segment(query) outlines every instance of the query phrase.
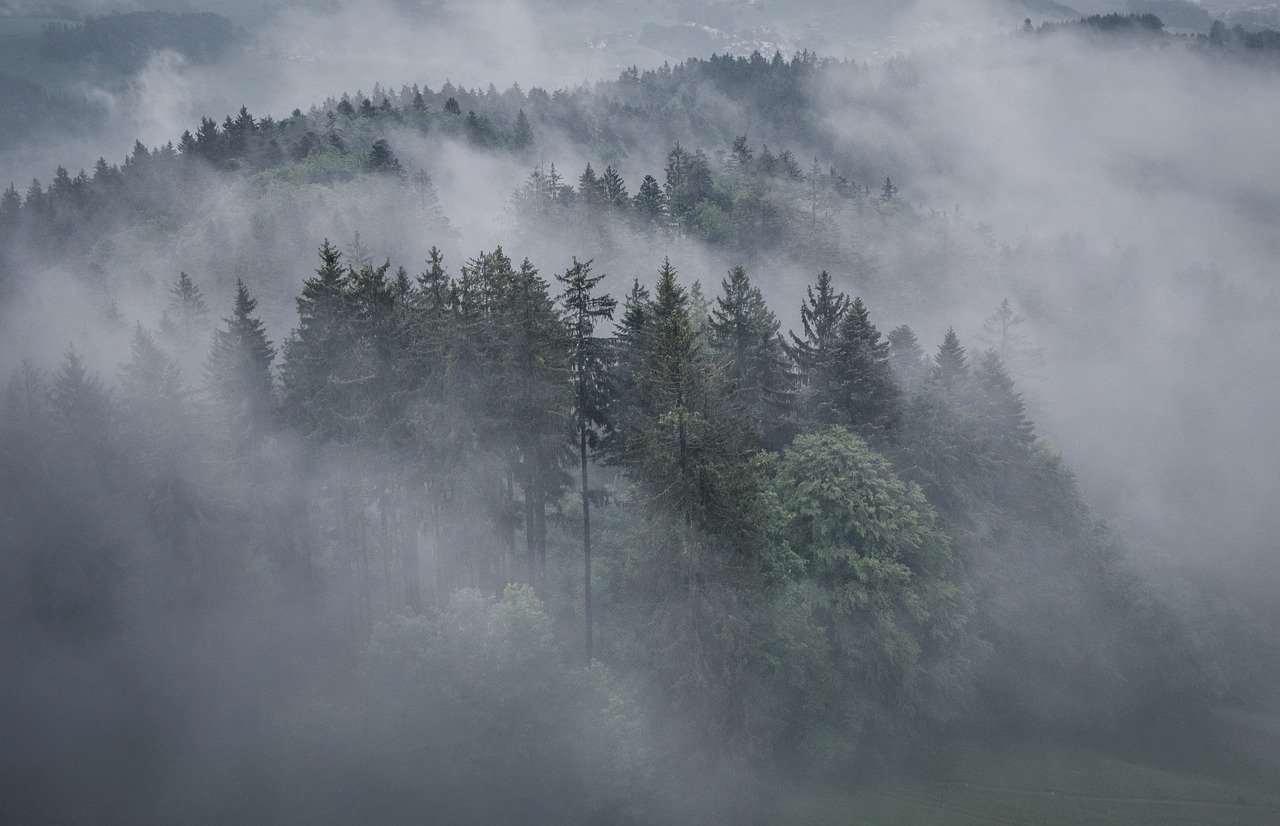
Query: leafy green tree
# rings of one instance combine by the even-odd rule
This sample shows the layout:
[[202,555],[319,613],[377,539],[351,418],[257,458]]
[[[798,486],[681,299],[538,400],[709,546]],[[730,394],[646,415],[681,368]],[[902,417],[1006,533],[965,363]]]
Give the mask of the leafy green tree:
[[579,455],[580,489],[583,514],[584,610],[585,658],[589,664],[593,658],[593,629],[591,524],[590,519],[591,495],[588,476],[588,451],[597,447],[601,435],[609,426],[611,419],[609,407],[611,386],[609,347],[606,342],[595,335],[596,324],[603,320],[611,320],[618,303],[611,297],[594,293],[604,275],[591,275],[591,261],[580,262],[575,258],[571,267],[557,278],[564,288],[560,299],[569,329],[569,362],[574,392],[574,412],[573,421]]
[[923,493],[916,485],[900,480],[886,460],[851,432],[839,427],[798,437],[778,463],[773,485],[789,519],[787,533],[804,564],[805,579],[812,584],[814,619],[825,631],[830,647],[830,667],[838,674],[840,688],[820,700],[831,717],[844,732],[845,749],[873,746],[877,737],[915,733],[929,724],[955,719],[967,706],[982,648],[973,631],[974,599],[963,570]]

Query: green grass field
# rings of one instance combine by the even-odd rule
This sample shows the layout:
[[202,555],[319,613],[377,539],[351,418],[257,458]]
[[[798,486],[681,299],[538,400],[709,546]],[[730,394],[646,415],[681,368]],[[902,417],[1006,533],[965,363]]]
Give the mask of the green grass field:
[[1025,740],[998,743],[976,741],[958,742],[926,764],[865,780],[844,788],[817,788],[778,797],[759,820],[763,823],[872,824],[1280,824],[1280,740],[1271,740],[1267,732],[1280,733],[1280,714],[1252,715],[1244,723],[1235,717],[1219,732],[1172,742],[1094,746]]

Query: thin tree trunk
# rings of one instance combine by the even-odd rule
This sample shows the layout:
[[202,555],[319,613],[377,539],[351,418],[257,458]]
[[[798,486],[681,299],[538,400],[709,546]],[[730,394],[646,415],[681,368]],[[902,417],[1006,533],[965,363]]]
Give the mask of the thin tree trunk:
[[580,432],[580,462],[581,490],[583,513],[584,589],[584,610],[585,654],[586,662],[589,666],[593,659],[593,620],[591,564],[592,558],[590,520],[590,501],[588,481],[587,442],[586,427],[581,427]]

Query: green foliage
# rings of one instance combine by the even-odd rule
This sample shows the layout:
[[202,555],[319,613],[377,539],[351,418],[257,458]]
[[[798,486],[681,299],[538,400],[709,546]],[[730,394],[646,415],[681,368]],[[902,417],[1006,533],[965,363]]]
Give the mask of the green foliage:
[[920,488],[899,479],[885,460],[849,431],[836,428],[799,437],[783,454],[775,471],[774,486],[789,519],[785,533],[804,563],[806,589],[816,623],[823,628],[830,648],[829,666],[837,676],[839,688],[821,699],[830,723],[844,733],[841,739],[818,738],[814,744],[829,749],[834,741],[851,750],[874,745],[876,736],[909,734],[963,713],[983,648],[973,630],[974,599],[963,570]]
[[384,699],[372,708],[353,695],[346,713],[367,723],[338,753],[367,756],[378,769],[377,793],[356,796],[365,817],[401,819],[411,811],[397,808],[399,800],[421,800],[417,787],[426,784],[440,807],[432,815],[470,823],[528,817],[560,821],[617,820],[632,817],[651,770],[635,702],[602,666],[573,670],[562,663],[548,615],[530,586],[509,586],[498,599],[467,588],[455,593],[437,619],[397,617],[377,625],[368,646],[368,688]]

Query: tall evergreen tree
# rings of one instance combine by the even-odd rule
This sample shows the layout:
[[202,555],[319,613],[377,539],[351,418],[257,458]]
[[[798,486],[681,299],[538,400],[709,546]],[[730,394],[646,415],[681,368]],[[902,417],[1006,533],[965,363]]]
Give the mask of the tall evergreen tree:
[[655,178],[651,175],[646,175],[633,201],[633,205],[637,214],[652,224],[661,224],[664,218],[666,210],[666,200],[664,192]]
[[578,188],[578,195],[582,202],[590,206],[596,206],[602,204],[606,201],[606,193],[602,182],[593,169],[589,161],[579,179]]
[[901,325],[888,334],[889,356],[894,375],[900,387],[906,392],[910,393],[917,390],[927,375],[924,352],[914,331],[908,325]]
[[973,368],[974,402],[976,408],[986,421],[997,444],[1006,451],[1027,446],[1034,440],[1034,427],[1025,414],[1025,405],[997,351],[993,347],[980,354]]
[[518,151],[523,152],[532,148],[534,141],[534,133],[529,119],[522,107],[519,111],[514,124],[512,136],[512,147]]
[[955,398],[963,391],[968,379],[968,364],[965,351],[953,328],[949,328],[935,356],[933,373],[934,377],[948,396]]
[[224,319],[225,328],[215,331],[212,347],[206,365],[206,375],[211,392],[220,405],[230,416],[234,432],[249,433],[260,431],[269,421],[274,408],[274,393],[271,368],[276,352],[267,337],[264,324],[253,315],[258,303],[250,295],[242,279],[237,279],[236,292],[231,316]]
[[825,270],[820,273],[817,284],[806,288],[806,298],[801,307],[803,337],[790,332],[792,342],[789,349],[796,366],[801,388],[801,408],[806,418],[816,423],[829,424],[838,420],[830,405],[836,343],[841,323],[848,309],[848,299],[843,293],[834,291],[829,274]]
[[791,424],[792,380],[786,350],[781,338],[779,322],[765,302],[758,288],[752,286],[743,266],[734,266],[722,283],[722,291],[710,313],[709,336],[711,349],[718,363],[722,365],[734,397],[742,412],[758,431],[764,446],[770,449],[780,449],[790,434]]
[[609,356],[607,343],[595,336],[595,327],[600,321],[612,319],[617,303],[612,297],[594,292],[605,275],[591,275],[591,261],[580,262],[575,258],[571,267],[557,278],[563,286],[561,301],[569,332],[569,362],[574,392],[574,427],[579,455],[580,489],[583,514],[583,557],[585,658],[589,664],[593,657],[592,557],[590,512],[591,500],[588,473],[588,451],[597,447],[601,435],[610,425],[609,397],[610,393]]
[[181,271],[179,277],[171,289],[166,315],[175,336],[185,351],[192,349],[198,344],[209,324],[209,310],[200,288],[187,273]]
[[615,208],[624,209],[630,206],[631,201],[625,183],[620,175],[610,164],[605,169],[601,177],[601,182],[604,191],[605,201]]
[[849,306],[840,324],[833,351],[832,406],[839,412],[841,419],[859,432],[864,438],[883,437],[896,425],[899,415],[900,391],[894,379],[889,357],[889,345],[881,337],[860,297],[856,297]]
[[350,351],[348,322],[347,273],[341,263],[342,254],[326,238],[319,250],[321,262],[315,276],[304,283],[301,296],[297,300],[298,325],[283,347],[282,388],[286,415],[309,437],[322,441],[345,433],[344,412],[341,402],[341,390],[335,379],[335,373]]

